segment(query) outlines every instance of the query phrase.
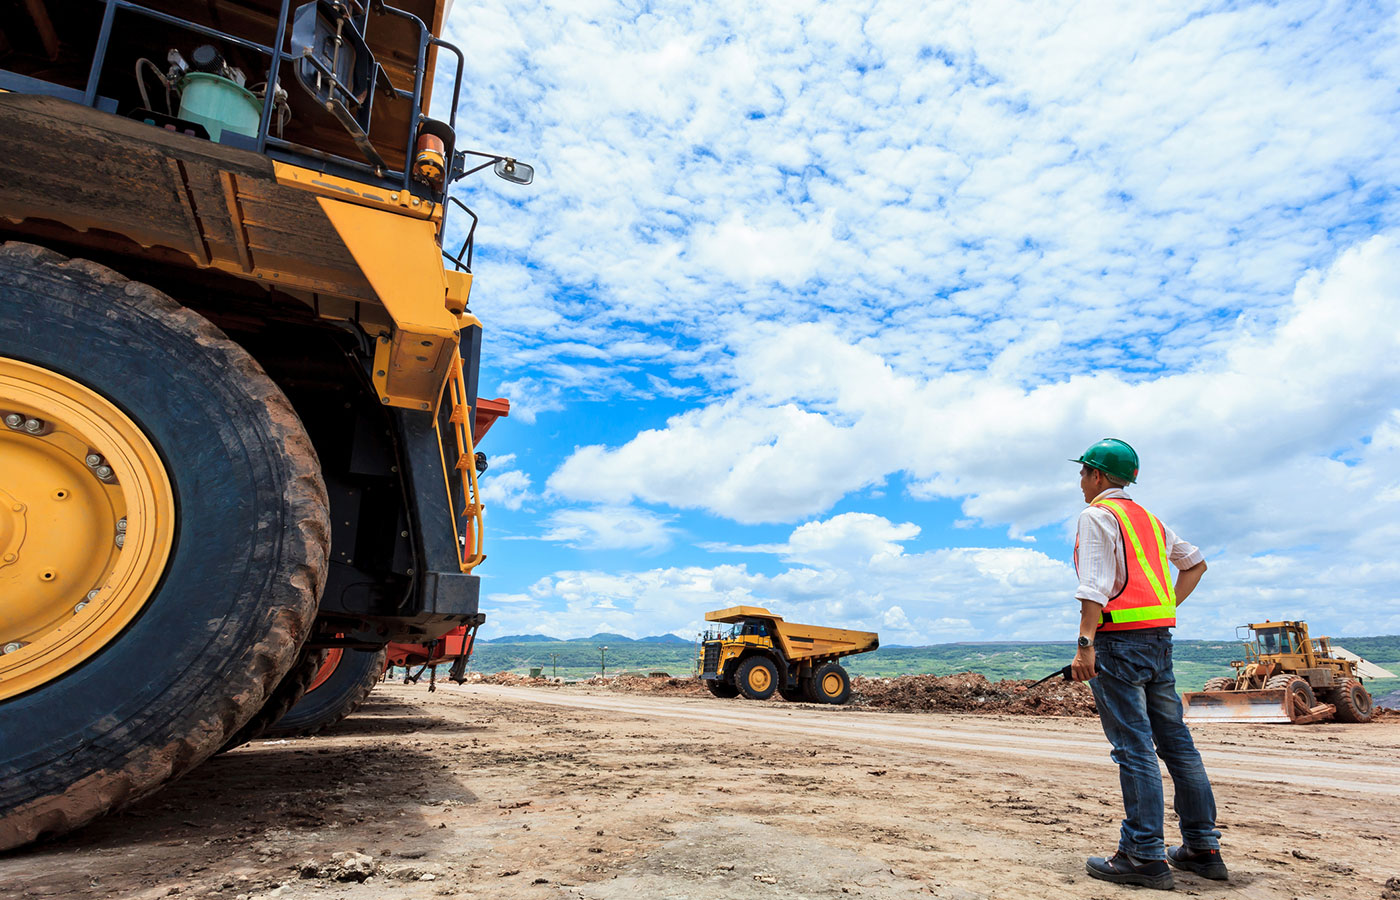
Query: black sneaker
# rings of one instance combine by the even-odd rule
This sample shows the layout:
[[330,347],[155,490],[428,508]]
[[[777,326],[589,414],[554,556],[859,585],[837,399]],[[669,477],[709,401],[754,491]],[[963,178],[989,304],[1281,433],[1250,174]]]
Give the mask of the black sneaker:
[[1218,849],[1190,849],[1184,846],[1170,848],[1167,855],[1170,864],[1179,869],[1192,872],[1207,879],[1224,881],[1228,880],[1228,870],[1222,859]]
[[1134,885],[1163,890],[1173,890],[1174,880],[1166,862],[1162,860],[1152,860],[1136,861],[1120,850],[1111,858],[1092,857],[1087,860],[1086,871],[1092,877],[1109,882]]

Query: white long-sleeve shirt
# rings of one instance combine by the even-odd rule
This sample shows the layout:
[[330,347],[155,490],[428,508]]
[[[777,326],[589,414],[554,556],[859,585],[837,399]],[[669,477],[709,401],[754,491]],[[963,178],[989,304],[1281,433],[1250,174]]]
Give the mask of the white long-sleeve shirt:
[[[1110,598],[1117,595],[1126,584],[1127,570],[1122,535],[1115,514],[1106,507],[1090,505],[1081,512],[1078,521],[1077,553],[1078,557],[1077,571],[1079,584],[1074,597],[1106,606]],[[1204,560],[1198,547],[1182,540],[1163,522],[1163,535],[1169,559],[1179,570],[1189,568]],[[1121,488],[1110,488],[1097,496],[1095,500],[1116,498],[1131,499]]]

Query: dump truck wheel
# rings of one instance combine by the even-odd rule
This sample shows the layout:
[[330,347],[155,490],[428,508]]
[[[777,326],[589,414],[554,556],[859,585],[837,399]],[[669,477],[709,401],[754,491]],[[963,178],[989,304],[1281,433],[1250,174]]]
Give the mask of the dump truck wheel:
[[367,698],[385,671],[387,648],[376,650],[351,649],[342,651],[329,671],[318,673],[317,680],[293,707],[270,727],[263,736],[269,738],[311,735],[339,722],[355,712]]
[[812,674],[808,682],[808,696],[814,702],[833,704],[844,704],[850,698],[851,684],[848,672],[838,662],[830,661],[817,668]]
[[711,694],[722,699],[731,699],[739,696],[739,689],[736,685],[715,679],[704,682]]
[[1336,689],[1330,693],[1327,699],[1336,706],[1336,719],[1343,722],[1364,723],[1371,721],[1373,714],[1373,706],[1372,697],[1359,681],[1354,679],[1347,679]]
[[[73,829],[109,810],[137,801],[206,759],[257,711],[295,659],[311,625],[324,581],[329,543],[326,492],[312,445],[287,399],[250,356],[203,318],[160,293],[87,261],[71,260],[30,244],[0,246],[0,488],[9,502],[0,515],[0,543],[7,544],[24,528],[20,550],[0,548],[5,615],[0,622],[0,648],[21,645],[0,658],[0,851]],[[35,577],[9,581],[28,566],[39,566]]]
[[762,656],[753,656],[743,662],[736,671],[736,682],[740,691],[746,698],[754,700],[765,700],[772,696],[778,685],[778,675],[776,667],[771,660]]
[[220,749],[221,754],[261,737],[302,699],[319,673],[328,654],[327,650],[303,648],[295,663],[277,685],[263,705]]
[[1235,679],[1227,677],[1214,677],[1204,682],[1203,691],[1223,691],[1232,690],[1236,684]]

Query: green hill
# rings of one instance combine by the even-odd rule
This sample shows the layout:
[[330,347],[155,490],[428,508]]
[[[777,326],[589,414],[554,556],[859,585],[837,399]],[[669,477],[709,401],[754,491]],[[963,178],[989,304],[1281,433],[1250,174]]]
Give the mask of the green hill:
[[[882,677],[916,674],[944,675],[964,671],[975,671],[992,680],[1039,678],[1068,663],[1075,652],[1071,642],[985,642],[940,644],[923,647],[883,647],[875,652],[851,657],[844,661],[853,674]],[[599,673],[601,655],[597,636],[588,639],[515,642],[479,642],[469,668],[482,672],[509,671],[525,675],[533,666],[572,680]],[[608,673],[665,671],[676,677],[695,674],[696,645],[627,640],[610,642],[605,656]],[[1181,641],[1175,643],[1174,658],[1179,689],[1196,690],[1211,676],[1230,673],[1229,662],[1240,657],[1240,643],[1232,641]],[[1400,672],[1400,636],[1334,638],[1334,643],[1393,671]],[[1400,688],[1400,679],[1383,679],[1368,685],[1377,696]]]

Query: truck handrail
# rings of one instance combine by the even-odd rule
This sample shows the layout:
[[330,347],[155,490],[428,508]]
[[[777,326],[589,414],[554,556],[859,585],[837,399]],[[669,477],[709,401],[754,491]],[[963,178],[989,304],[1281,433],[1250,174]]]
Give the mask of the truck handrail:
[[[366,177],[386,187],[398,186],[404,190],[413,190],[412,162],[419,127],[428,121],[422,110],[427,52],[433,46],[454,53],[457,63],[453,78],[453,100],[447,127],[455,130],[455,120],[465,66],[462,50],[432,34],[425,23],[412,13],[386,5],[376,7],[385,14],[410,20],[418,26],[419,36],[412,92],[380,86],[395,99],[411,99],[413,111],[406,117],[409,125],[403,151],[404,165],[402,169],[381,168],[271,135],[282,64],[296,59],[283,50],[292,11],[292,0],[280,0],[274,43],[264,44],[152,8],[131,0],[96,0],[105,6],[81,101],[84,106],[106,109],[98,93],[118,10],[241,48],[268,58],[269,68],[257,133],[253,140],[256,152],[293,162],[309,157],[322,163]],[[14,84],[18,90],[32,91],[35,79],[0,70],[0,89]],[[76,97],[73,91],[53,84],[51,94]],[[367,6],[358,21],[362,29],[368,25],[369,11]],[[428,186],[435,194],[446,196],[446,182],[439,191]],[[446,157],[450,161],[453,147],[448,146]]]

